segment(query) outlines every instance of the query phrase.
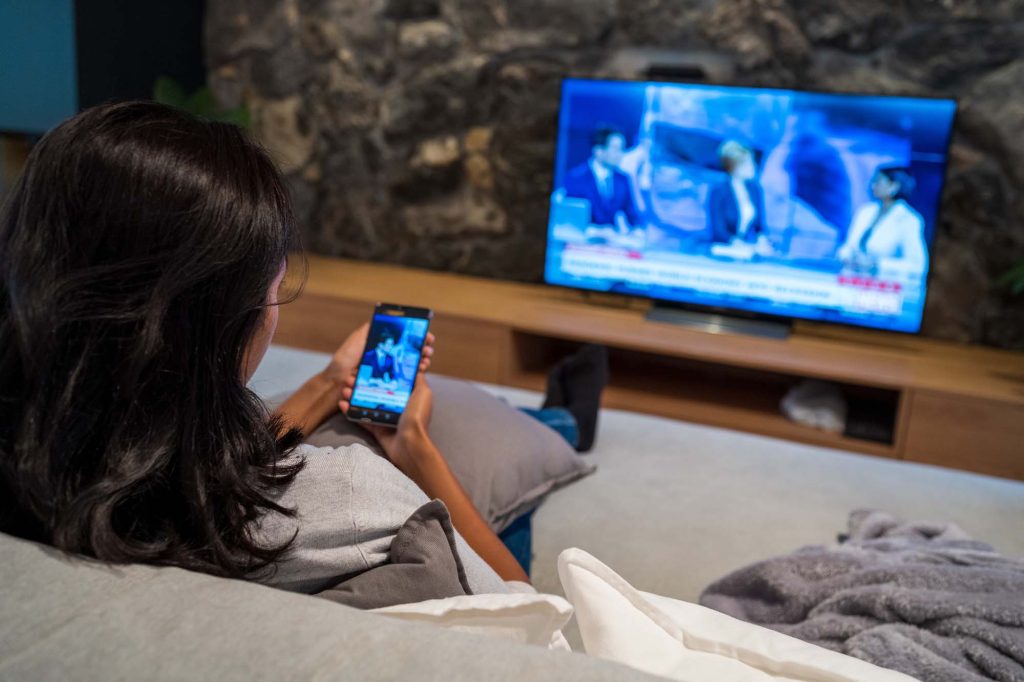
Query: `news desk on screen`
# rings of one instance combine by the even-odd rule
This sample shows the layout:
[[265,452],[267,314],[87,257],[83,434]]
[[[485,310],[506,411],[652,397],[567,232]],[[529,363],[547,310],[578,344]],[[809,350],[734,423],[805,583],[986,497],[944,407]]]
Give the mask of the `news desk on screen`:
[[[862,325],[899,330],[915,329],[924,303],[923,273],[909,272],[895,265],[871,275],[850,271],[835,257],[789,257],[777,252],[758,253],[742,245],[702,245],[685,252],[661,252],[643,248],[641,234],[633,233],[630,246],[617,245],[614,237],[563,240],[557,248],[548,248],[549,270],[559,272],[557,284],[672,301],[683,295],[688,303],[717,307],[721,306],[769,314],[842,322],[858,322]],[[601,234],[600,228],[588,226],[580,231]],[[564,238],[568,229],[564,226],[554,231]]]

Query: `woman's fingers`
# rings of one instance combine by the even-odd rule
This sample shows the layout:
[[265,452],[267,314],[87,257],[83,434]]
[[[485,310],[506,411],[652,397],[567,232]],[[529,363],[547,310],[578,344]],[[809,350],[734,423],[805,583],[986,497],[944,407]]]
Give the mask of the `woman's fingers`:
[[394,435],[395,428],[384,427],[373,424],[361,424],[365,428],[379,440],[384,440]]
[[422,350],[421,360],[418,369],[419,372],[425,372],[430,367],[435,350],[433,346],[435,338],[432,333],[428,333],[425,344]]
[[338,403],[340,409],[343,413],[348,411],[349,405],[353,391],[353,383],[350,379],[345,388],[342,390],[340,399]]

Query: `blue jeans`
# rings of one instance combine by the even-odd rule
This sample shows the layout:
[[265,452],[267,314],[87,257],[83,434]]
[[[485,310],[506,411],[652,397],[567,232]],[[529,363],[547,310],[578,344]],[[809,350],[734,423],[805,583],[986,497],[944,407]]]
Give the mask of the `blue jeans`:
[[534,418],[548,426],[557,432],[575,449],[579,443],[579,432],[576,419],[569,411],[561,407],[556,407],[536,409],[519,407],[520,411]]

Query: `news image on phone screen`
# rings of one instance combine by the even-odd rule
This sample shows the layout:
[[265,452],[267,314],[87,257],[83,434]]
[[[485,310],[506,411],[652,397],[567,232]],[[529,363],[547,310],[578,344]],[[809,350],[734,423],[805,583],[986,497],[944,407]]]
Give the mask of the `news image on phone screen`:
[[382,304],[375,309],[368,334],[367,343],[359,366],[348,413],[350,419],[394,425],[405,408],[413,389],[430,319],[430,310]]

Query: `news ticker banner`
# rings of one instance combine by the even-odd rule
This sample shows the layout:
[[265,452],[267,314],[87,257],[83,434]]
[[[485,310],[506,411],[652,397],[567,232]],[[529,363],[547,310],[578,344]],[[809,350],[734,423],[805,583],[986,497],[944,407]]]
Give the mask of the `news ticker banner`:
[[777,304],[790,304],[839,309],[852,312],[897,315],[902,312],[904,299],[903,288],[900,283],[867,277],[836,275],[795,270],[794,275],[777,272],[759,272],[756,268],[744,269],[744,263],[733,266],[740,271],[735,275],[724,271],[720,263],[695,261],[684,263],[644,259],[643,254],[578,248],[565,248],[561,258],[561,270],[574,277],[621,281],[636,285],[689,289],[708,295],[742,297],[764,299]]
[[352,403],[360,407],[374,408],[380,406],[393,409],[399,412],[403,410],[410,396],[410,391],[392,390],[384,387],[366,386],[359,386],[354,393]]

